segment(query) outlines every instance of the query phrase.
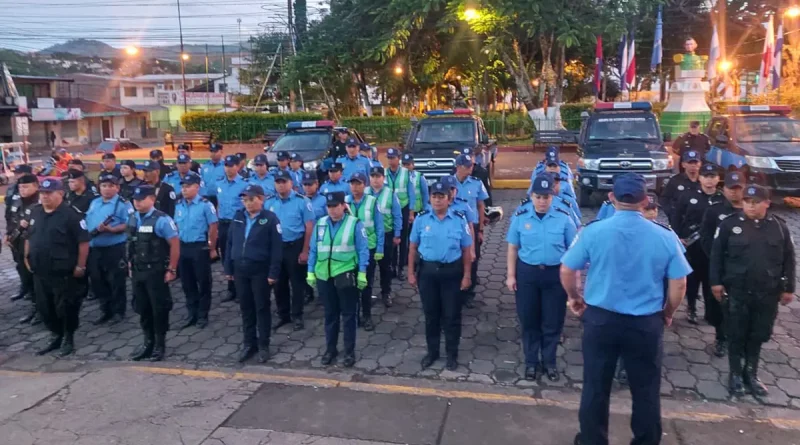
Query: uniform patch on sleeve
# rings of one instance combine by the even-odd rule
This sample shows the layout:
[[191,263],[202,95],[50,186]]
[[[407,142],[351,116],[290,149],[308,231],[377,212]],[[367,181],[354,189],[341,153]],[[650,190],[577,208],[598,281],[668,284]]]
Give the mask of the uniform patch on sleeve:
[[87,226],[85,220],[81,220],[80,222],[80,226],[83,230],[87,230]]
[[178,230],[175,223],[171,218],[169,221],[169,223],[171,228],[176,231]]
[[714,235],[714,239],[717,239],[720,233],[720,229],[721,228],[717,227]]
[[176,199],[176,195],[174,191],[171,191],[169,195],[170,199]]
[[282,234],[282,229],[280,224],[278,224],[280,223],[276,224],[276,229],[279,234]]

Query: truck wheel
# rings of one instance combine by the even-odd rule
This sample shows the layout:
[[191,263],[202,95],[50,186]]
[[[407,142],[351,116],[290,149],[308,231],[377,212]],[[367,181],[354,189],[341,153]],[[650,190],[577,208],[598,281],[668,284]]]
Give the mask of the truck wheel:
[[577,194],[577,200],[579,207],[592,207],[592,194],[593,194],[591,189],[587,189],[579,186]]

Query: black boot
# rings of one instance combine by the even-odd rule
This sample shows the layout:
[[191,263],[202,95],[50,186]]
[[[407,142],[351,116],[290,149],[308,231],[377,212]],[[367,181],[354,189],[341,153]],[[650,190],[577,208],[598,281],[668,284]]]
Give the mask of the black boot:
[[18,294],[11,297],[10,300],[12,301],[16,301],[21,299],[24,298],[27,293],[27,291],[24,286],[21,285]]
[[37,351],[35,355],[44,355],[50,352],[57,350],[61,347],[63,336],[54,334],[51,339],[47,346]]
[[742,377],[740,374],[731,373],[729,377],[729,391],[732,396],[737,397],[741,397],[745,395],[744,387]]
[[165,355],[165,333],[156,335],[154,347],[152,353],[149,360],[152,362],[156,362],[164,360]]
[[154,344],[154,339],[152,334],[145,334],[145,339],[143,343],[137,347],[137,349],[130,355],[130,359],[134,361],[140,361],[144,359],[150,358],[153,352]]
[[743,377],[744,383],[753,395],[757,397],[765,397],[768,395],[768,391],[766,387],[757,376],[761,345],[756,345],[749,345],[746,357],[746,362]]
[[58,354],[60,357],[64,357],[68,356],[74,352],[74,332],[68,330],[65,335]]

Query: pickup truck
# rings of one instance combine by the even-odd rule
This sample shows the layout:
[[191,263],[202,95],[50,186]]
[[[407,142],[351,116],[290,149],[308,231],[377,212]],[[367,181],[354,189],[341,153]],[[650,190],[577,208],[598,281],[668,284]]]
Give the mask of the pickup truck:
[[726,114],[713,117],[705,131],[710,140],[711,148],[706,155],[706,161],[714,164],[726,171],[739,170],[748,177],[748,181],[766,186],[777,195],[788,196],[800,196],[800,122],[790,117],[791,107],[784,105],[751,105],[747,106],[729,106]]
[[576,197],[580,206],[589,206],[594,193],[611,191],[613,185],[612,180],[615,175],[630,172],[639,173],[646,179],[648,189],[660,193],[673,173],[673,162],[665,145],[672,137],[668,134],[662,136],[658,121],[649,102],[601,102],[596,105],[593,111],[583,124],[578,137],[578,156],[576,180],[577,184]]

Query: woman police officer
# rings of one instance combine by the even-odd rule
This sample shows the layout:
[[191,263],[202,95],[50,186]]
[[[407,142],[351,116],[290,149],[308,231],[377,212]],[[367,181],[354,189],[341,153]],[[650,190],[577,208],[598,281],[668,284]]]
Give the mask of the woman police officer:
[[550,173],[544,173],[536,176],[532,185],[531,199],[521,205],[512,219],[507,236],[508,247],[507,258],[507,287],[515,293],[517,310],[522,330],[522,340],[526,364],[525,379],[536,380],[542,366],[549,380],[559,381],[559,374],[556,364],[556,353],[565,318],[567,295],[560,282],[559,271],[561,258],[575,237],[577,229],[569,214],[562,209],[553,206],[554,180]]

